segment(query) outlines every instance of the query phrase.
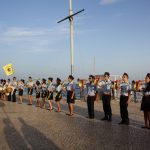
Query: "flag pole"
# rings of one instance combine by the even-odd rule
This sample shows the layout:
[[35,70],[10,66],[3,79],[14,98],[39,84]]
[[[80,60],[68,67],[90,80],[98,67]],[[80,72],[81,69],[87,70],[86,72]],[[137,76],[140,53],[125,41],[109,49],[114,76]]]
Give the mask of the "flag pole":
[[[71,75],[73,75],[74,71],[74,30],[73,17],[70,17],[69,22],[70,20],[70,53],[71,57],[70,55],[71,61]],[[70,16],[73,15],[72,2],[72,0],[69,0],[69,7],[70,5],[69,10],[69,14]]]
[[68,16],[57,22],[58,23],[60,23],[66,20],[69,20],[70,24],[70,57],[71,67],[70,65],[71,69],[71,75],[73,75],[74,71],[74,21],[73,20],[74,16],[75,16],[80,13],[84,11],[84,9],[81,10],[73,14],[72,1],[73,0],[69,0],[69,16]]

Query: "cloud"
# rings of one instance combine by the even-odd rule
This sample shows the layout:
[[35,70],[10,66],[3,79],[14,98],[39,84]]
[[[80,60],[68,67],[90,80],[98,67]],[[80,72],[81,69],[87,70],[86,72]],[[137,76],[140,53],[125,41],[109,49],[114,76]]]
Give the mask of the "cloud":
[[11,46],[12,48],[21,49],[22,52],[38,52],[49,51],[53,51],[55,50],[50,50],[51,47],[54,47],[58,45],[56,44],[62,41],[63,40],[67,40],[65,39],[69,38],[69,27],[65,25],[61,25],[63,26],[59,26],[50,28],[35,28],[17,27],[11,27],[5,28],[5,29],[0,31],[0,42],[1,46],[6,47]]
[[116,3],[122,1],[120,0],[100,0],[100,3],[98,4],[103,5],[108,5]]

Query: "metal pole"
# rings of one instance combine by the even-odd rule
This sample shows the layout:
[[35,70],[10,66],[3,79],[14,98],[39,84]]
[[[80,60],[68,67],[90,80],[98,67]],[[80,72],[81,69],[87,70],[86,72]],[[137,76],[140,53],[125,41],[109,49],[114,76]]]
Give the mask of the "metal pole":
[[[70,23],[70,51],[71,55],[70,53],[71,57],[71,76],[73,74],[74,70],[74,30],[73,21],[73,17],[72,17],[69,19]],[[72,15],[73,13],[72,4],[72,0],[69,0],[70,4],[69,2],[70,6],[69,11],[69,15]]]

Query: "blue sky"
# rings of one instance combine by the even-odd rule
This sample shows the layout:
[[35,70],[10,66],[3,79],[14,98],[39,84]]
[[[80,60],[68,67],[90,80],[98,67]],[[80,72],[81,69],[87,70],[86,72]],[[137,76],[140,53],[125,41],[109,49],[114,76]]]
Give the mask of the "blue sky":
[[[108,71],[112,74],[121,74],[124,72],[128,72],[131,78],[140,79],[144,77],[147,72],[150,72],[149,58],[150,54],[150,1],[148,0],[73,0],[73,8],[74,12],[79,10],[85,8],[85,12],[79,15],[74,18],[75,32],[75,77],[82,77],[84,78],[93,73],[94,56],[95,58],[95,74],[101,74],[106,71]],[[68,15],[69,11],[69,0],[0,0],[0,69],[0,77],[6,77],[2,68],[5,64],[10,62],[13,64],[15,71],[15,75],[19,78],[31,75],[34,77],[48,77],[50,76],[64,78],[70,73],[70,51],[69,22],[67,21],[57,25],[57,21]]]

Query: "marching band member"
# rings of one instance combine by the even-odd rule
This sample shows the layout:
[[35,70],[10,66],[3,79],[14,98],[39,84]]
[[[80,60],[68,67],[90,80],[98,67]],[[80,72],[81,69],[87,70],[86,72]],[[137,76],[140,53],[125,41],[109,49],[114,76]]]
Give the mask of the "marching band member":
[[43,104],[42,102],[42,108],[45,109],[46,107],[46,102],[47,90],[46,79],[42,79],[42,86],[41,84],[42,89],[42,93],[41,98],[42,96],[42,100]]
[[99,82],[98,86],[101,87],[102,87],[103,92],[102,99],[103,104],[104,116],[101,120],[105,121],[103,120],[111,121],[112,117],[111,101],[111,93],[113,86],[112,81],[110,79],[110,74],[109,72],[105,72],[104,75],[104,80]]
[[32,105],[33,101],[32,96],[33,92],[33,88],[34,84],[32,80],[32,79],[31,75],[28,79],[27,85],[28,89],[28,97],[29,101],[28,105]]
[[145,125],[141,127],[143,128],[148,129],[150,129],[150,73],[148,73],[145,78],[145,85],[140,87],[142,87],[141,91],[142,89],[143,93],[143,96],[141,105],[141,109],[144,113],[144,119]]
[[5,100],[6,100],[6,95],[5,95],[7,87],[8,87],[6,80],[3,80],[2,85],[3,88],[1,89],[3,89],[2,94],[2,99]]
[[131,89],[134,97],[133,96],[133,100],[136,104],[137,100],[137,94],[136,87],[136,83],[133,79],[132,84],[131,88],[132,87]]
[[1,79],[0,82],[0,100],[2,97],[3,85],[3,79]]
[[18,82],[18,86],[19,96],[19,104],[22,104],[23,96],[23,92],[25,87],[24,82],[24,80],[22,79]]
[[57,83],[56,88],[56,93],[55,100],[57,104],[57,110],[54,112],[61,112],[60,103],[61,98],[62,100],[62,88],[61,81],[58,77],[56,80],[56,85]]
[[127,110],[130,101],[131,99],[131,85],[128,80],[129,78],[128,74],[126,73],[124,73],[122,77],[122,84],[121,82],[119,86],[121,90],[120,101],[120,112],[122,121],[118,124],[122,125],[121,124],[129,125],[128,108]]
[[16,77],[13,77],[13,79],[11,83],[11,85],[13,88],[12,97],[12,101],[15,102],[16,102],[16,98],[17,84]]
[[52,81],[53,83],[53,78],[48,78],[48,85],[47,83],[48,88],[47,97],[49,105],[48,111],[49,110],[53,110],[52,104],[53,98],[53,93],[55,86],[54,88]]
[[[11,80],[9,78],[7,82],[8,87],[12,86],[11,85]],[[11,101],[11,92],[10,92],[7,97],[8,101]]]
[[95,82],[94,84],[95,78],[93,75],[89,75],[89,81],[86,85],[87,90],[88,94],[87,99],[88,115],[88,117],[86,118],[93,119],[94,119],[94,103],[97,97],[97,88]]
[[75,87],[73,82],[74,78],[71,74],[70,76],[69,74],[68,81],[69,82],[66,89],[64,87],[63,90],[65,90],[67,93],[67,97],[68,109],[68,113],[66,113],[66,115],[73,116],[74,114],[74,110],[75,96]]
[[40,97],[41,85],[39,81],[36,81],[35,88],[36,94],[36,98],[37,102],[36,107],[40,107]]

